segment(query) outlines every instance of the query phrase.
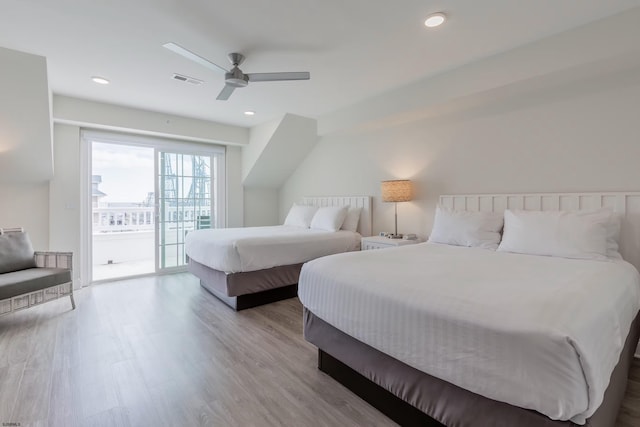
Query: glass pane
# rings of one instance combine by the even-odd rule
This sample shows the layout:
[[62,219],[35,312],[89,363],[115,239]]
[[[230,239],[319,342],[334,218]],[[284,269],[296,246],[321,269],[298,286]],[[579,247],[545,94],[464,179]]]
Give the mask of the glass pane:
[[210,157],[206,156],[199,156],[200,160],[203,164],[204,166],[207,170],[207,172],[209,172],[211,161],[210,162]]
[[161,212],[162,220],[160,245],[164,245],[159,250],[161,267],[168,267],[186,264],[183,245],[186,234],[190,231],[201,228],[211,228],[215,223],[211,215],[211,170],[212,160],[210,156],[205,156],[170,153],[163,153],[158,159],[165,164],[160,166],[161,204]]
[[185,265],[186,263],[186,257],[184,247],[184,245],[179,245],[178,248],[178,253],[179,265]]
[[183,159],[182,166],[183,164],[182,175],[185,176],[193,176],[193,168],[194,156],[189,155],[189,156],[185,155],[184,157],[183,155]]
[[180,188],[179,197],[184,198],[191,198],[192,196],[191,192],[193,191],[193,178],[189,177],[184,177],[183,179],[182,177]]
[[177,244],[177,222],[171,221],[172,222],[167,222],[163,225],[162,229],[164,230],[164,237],[161,241],[165,244]]
[[[174,244],[170,245],[166,245],[163,247],[164,253],[163,261],[160,265],[164,268],[169,268],[178,266],[178,245]],[[162,251],[161,256],[162,258]]]
[[123,144],[104,143],[93,141],[91,145],[92,175],[91,187],[92,191],[92,264],[93,280],[101,280],[119,278],[140,274],[151,273],[155,270],[154,249],[155,240],[154,223],[155,216],[154,203],[154,164],[156,160],[153,148],[125,145],[127,137],[123,136]]

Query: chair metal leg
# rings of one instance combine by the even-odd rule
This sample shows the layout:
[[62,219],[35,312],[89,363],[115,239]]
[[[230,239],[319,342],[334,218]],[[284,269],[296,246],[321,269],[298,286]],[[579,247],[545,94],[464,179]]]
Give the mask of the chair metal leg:
[[72,310],[74,310],[76,307],[73,295],[72,293],[70,296],[70,298],[72,306]]

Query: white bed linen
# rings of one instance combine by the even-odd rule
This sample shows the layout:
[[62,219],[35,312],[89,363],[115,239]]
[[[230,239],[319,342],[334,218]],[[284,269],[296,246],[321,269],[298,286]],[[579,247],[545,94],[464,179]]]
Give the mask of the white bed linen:
[[298,294],[303,305],[320,318],[353,337],[417,369],[489,398],[540,412],[555,420],[570,420],[581,425],[599,407],[633,320],[640,307],[640,275],[632,265],[623,261],[590,261],[496,252],[477,248],[467,248],[427,243],[390,249],[338,255],[315,260],[304,265],[300,277]]
[[278,266],[302,263],[323,256],[349,251],[359,250],[361,234],[343,230],[332,232],[321,230],[314,230],[288,226],[269,226],[267,227],[255,227],[195,230],[187,234],[185,241],[186,254],[195,261],[214,269],[230,273],[254,271]]

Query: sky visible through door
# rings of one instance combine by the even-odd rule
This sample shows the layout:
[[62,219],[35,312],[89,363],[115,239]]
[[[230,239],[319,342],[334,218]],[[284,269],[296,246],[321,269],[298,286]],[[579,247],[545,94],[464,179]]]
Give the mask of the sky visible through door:
[[155,217],[154,184],[154,149],[149,147],[92,142],[92,225],[93,281],[105,280],[155,272]]

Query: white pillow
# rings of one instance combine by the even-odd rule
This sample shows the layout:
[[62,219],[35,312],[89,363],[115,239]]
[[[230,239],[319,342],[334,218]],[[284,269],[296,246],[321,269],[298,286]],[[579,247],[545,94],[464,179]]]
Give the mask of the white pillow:
[[284,222],[284,225],[305,228],[309,228],[314,215],[319,208],[315,206],[300,205],[294,204],[291,208]]
[[343,223],[347,214],[348,209],[345,205],[341,207],[322,207],[317,210],[311,222],[310,228],[331,231],[335,232],[339,230]]
[[353,208],[355,207],[349,207],[346,217],[342,225],[341,229],[349,231],[356,232],[358,227],[360,217],[362,209],[361,207]]
[[611,259],[616,259],[618,260],[623,259],[619,251],[619,242],[621,226],[621,215],[617,213],[611,211],[611,216],[610,220],[607,225],[607,257]]
[[613,215],[612,211],[605,209],[591,211],[540,211],[506,210],[504,214],[505,223],[503,236],[498,251],[581,259],[603,260],[607,259],[607,239],[609,224]]
[[460,246],[477,247],[495,250],[500,242],[500,231],[503,226],[503,218],[501,214],[489,212],[456,211],[441,206],[437,206],[436,210],[433,229],[429,238],[429,242],[446,244]]

